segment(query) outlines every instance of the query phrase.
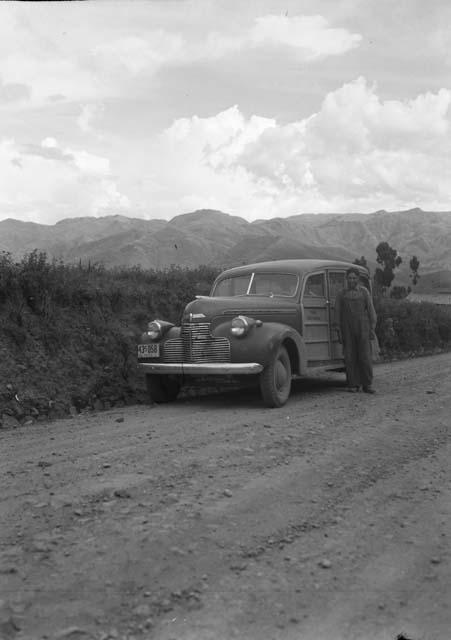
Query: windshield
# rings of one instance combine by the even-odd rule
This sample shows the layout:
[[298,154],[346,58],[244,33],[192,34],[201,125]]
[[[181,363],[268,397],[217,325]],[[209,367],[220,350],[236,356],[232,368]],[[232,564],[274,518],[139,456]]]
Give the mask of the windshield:
[[219,297],[223,296],[228,297],[232,296],[255,295],[291,297],[295,295],[298,283],[298,276],[294,274],[272,273],[251,273],[253,274],[240,275],[224,278],[217,283],[212,293],[212,297]]

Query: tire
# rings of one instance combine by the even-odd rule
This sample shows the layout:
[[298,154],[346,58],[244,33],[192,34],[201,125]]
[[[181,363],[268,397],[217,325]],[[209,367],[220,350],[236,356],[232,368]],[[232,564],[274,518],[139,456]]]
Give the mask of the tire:
[[148,374],[146,377],[146,386],[150,402],[165,403],[175,400],[179,392],[181,384],[178,376],[162,375],[156,375]]
[[288,353],[285,347],[280,346],[276,354],[273,359],[260,375],[260,388],[262,397],[265,405],[272,408],[281,407],[286,403],[289,397],[291,389],[291,364]]

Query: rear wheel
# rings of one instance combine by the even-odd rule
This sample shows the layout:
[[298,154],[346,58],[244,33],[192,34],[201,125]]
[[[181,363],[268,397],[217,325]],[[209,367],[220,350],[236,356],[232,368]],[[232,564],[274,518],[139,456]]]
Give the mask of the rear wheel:
[[285,347],[280,346],[276,354],[271,362],[267,366],[260,375],[260,385],[261,393],[264,403],[269,407],[281,407],[286,403],[289,397],[291,389],[291,364],[288,353]]
[[178,376],[151,374],[146,374],[146,383],[149,399],[154,402],[161,403],[169,402],[175,400],[179,392],[181,384]]

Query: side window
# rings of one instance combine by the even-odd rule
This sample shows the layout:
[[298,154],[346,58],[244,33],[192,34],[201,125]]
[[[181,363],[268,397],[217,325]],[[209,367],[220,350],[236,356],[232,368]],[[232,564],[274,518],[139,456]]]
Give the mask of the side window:
[[339,291],[341,291],[345,286],[345,271],[341,272],[329,272],[329,296],[331,299],[335,299]]
[[307,278],[304,290],[304,297],[325,297],[325,285],[324,274],[315,274],[311,275]]

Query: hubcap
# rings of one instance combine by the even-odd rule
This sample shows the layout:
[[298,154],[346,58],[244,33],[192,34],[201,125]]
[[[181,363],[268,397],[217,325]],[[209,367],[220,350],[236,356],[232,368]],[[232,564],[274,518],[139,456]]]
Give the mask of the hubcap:
[[287,371],[283,363],[278,359],[275,369],[275,381],[277,389],[280,390],[286,386],[288,379]]

